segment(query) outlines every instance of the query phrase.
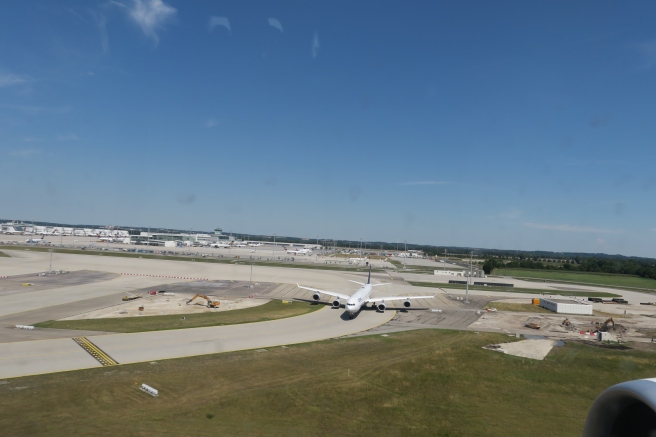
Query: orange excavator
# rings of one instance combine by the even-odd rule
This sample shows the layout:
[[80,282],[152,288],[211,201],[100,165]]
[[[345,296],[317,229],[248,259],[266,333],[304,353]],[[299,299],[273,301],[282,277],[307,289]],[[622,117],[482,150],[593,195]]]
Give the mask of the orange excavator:
[[209,308],[218,308],[220,305],[220,301],[212,301],[208,296],[204,295],[196,294],[196,295],[187,301],[186,304],[189,304],[194,300],[199,297],[204,299],[207,301],[207,305],[205,305]]
[[603,324],[596,324],[596,330],[601,331],[607,332],[611,330],[615,330],[615,322],[613,317],[609,317]]

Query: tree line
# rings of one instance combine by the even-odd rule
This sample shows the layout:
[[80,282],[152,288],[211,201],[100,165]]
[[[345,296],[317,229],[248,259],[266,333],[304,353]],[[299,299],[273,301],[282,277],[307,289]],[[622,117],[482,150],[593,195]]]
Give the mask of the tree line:
[[562,265],[545,264],[542,262],[531,259],[513,260],[506,262],[498,258],[488,258],[483,265],[483,269],[487,275],[497,268],[511,268],[548,270],[571,271],[634,275],[649,278],[656,279],[656,265],[652,262],[634,259],[611,259],[591,257],[587,258],[577,256],[570,260],[566,260]]

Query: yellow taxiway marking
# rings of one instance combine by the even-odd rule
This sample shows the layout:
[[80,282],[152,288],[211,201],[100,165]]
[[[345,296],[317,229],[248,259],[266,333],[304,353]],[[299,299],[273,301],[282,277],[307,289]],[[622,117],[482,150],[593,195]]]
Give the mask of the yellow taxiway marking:
[[86,351],[104,366],[110,366],[120,364],[112,358],[103,351],[97,346],[86,338],[84,337],[77,337],[72,339],[77,343]]

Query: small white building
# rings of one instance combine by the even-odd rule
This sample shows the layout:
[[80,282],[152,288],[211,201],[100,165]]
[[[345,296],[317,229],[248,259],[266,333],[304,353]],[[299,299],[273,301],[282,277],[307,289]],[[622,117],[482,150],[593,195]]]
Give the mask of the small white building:
[[570,299],[560,298],[540,298],[540,304],[539,306],[557,313],[570,314],[589,315],[593,315],[593,307],[589,304]]
[[[452,276],[469,277],[470,275],[470,270],[446,270],[434,269],[434,275]],[[471,276],[479,278],[486,278],[483,270],[476,269],[471,272]]]
[[465,276],[465,271],[463,270],[458,271],[446,270],[440,270],[436,269],[435,271],[434,269],[434,275],[455,276]]

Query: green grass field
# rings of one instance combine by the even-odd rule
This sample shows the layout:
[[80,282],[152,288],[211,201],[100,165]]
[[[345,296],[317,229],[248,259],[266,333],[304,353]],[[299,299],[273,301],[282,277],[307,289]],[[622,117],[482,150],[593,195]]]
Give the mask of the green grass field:
[[[585,297],[593,296],[596,297],[621,297],[621,295],[606,292],[586,291],[585,292],[579,291],[552,290],[519,288],[513,287],[488,287],[472,286],[468,289],[473,290],[488,291],[493,293],[498,292],[523,293],[538,294],[542,293],[552,295],[574,296]],[[413,281],[408,281],[408,283],[415,286],[463,290],[467,289],[465,285],[457,284],[450,284]]]
[[229,311],[192,314],[164,315],[122,318],[112,318],[77,320],[47,321],[34,325],[43,328],[70,329],[125,333],[201,327],[251,323],[303,315],[324,307],[320,305],[301,302],[294,302],[290,304],[284,304],[278,300],[274,300],[265,304],[254,307]]
[[629,275],[620,275],[596,273],[555,271],[543,270],[519,269],[495,269],[492,274],[500,276],[510,276],[518,278],[523,278],[538,279],[590,285],[589,284],[607,286],[640,288],[656,290],[656,280]]
[[10,256],[5,253],[0,251],[0,257],[8,257]]
[[[483,345],[514,340],[501,334],[429,330],[420,330],[381,336],[357,337],[272,349],[267,352],[247,351],[138,364],[11,379],[0,383],[0,434],[15,436],[124,435],[217,436],[448,436],[453,437],[484,436],[580,436],[587,411],[598,394],[611,385],[628,380],[653,376],[656,356],[652,351],[610,350],[571,343],[553,350],[543,362],[481,349]],[[158,389],[161,395],[155,399],[134,387],[143,382]]]

